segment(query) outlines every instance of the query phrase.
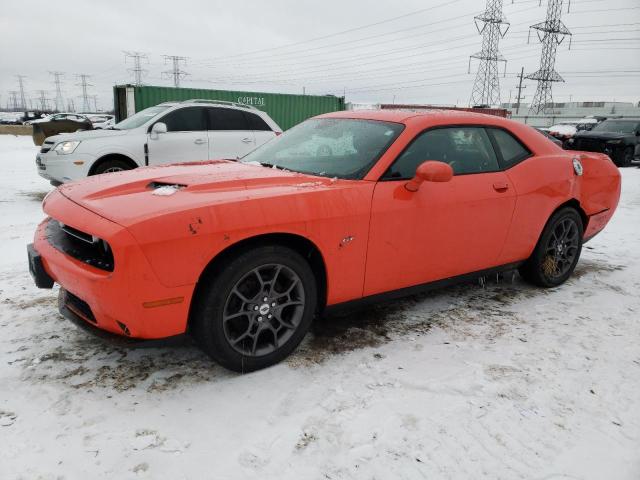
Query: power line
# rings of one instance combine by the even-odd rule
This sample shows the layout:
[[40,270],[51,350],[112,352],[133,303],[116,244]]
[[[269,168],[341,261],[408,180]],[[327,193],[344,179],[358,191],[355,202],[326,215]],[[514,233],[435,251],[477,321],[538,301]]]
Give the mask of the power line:
[[248,52],[240,53],[233,55],[217,57],[213,59],[215,61],[227,58],[236,58],[238,57],[263,53],[269,51],[278,50],[309,43],[346,34],[391,22],[404,18],[412,16],[439,8],[449,6],[462,0],[451,0],[434,6],[421,9],[373,23],[364,25],[333,33],[278,46],[261,49]]
[[172,65],[172,70],[162,72],[162,76],[173,77],[173,83],[176,88],[180,87],[180,82],[181,78],[189,74],[180,68],[180,63],[182,62],[186,65],[187,57],[167,55],[164,55],[165,65],[170,60]]
[[127,71],[134,73],[134,85],[139,86],[143,85],[142,78],[148,71],[142,68],[141,64],[142,60],[146,60],[148,64],[148,56],[143,53],[135,51],[124,51],[125,59],[125,64],[128,58],[133,58],[133,67]]

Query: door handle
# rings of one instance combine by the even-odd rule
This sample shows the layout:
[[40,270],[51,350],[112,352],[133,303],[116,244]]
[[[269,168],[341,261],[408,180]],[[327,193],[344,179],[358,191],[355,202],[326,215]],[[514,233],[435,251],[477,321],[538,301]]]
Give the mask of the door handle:
[[245,138],[243,138],[242,141],[244,143],[251,143],[252,141],[253,140],[247,137]]
[[499,192],[503,192],[507,190],[508,190],[509,186],[508,183],[504,182],[497,182],[493,184],[494,191],[495,190]]
[[205,141],[207,140],[201,139],[197,139],[193,142],[197,145],[201,145],[207,142]]

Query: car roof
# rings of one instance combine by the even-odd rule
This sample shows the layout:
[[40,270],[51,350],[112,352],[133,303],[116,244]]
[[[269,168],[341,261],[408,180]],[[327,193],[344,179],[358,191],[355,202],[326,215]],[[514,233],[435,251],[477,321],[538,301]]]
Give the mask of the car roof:
[[506,120],[504,118],[492,115],[458,110],[427,109],[423,110],[413,110],[398,109],[394,110],[372,110],[344,111],[334,112],[318,116],[317,118],[341,118],[371,120],[386,121],[400,123],[406,123],[411,120],[422,120],[438,121],[442,120],[448,123],[460,122],[465,123],[485,123],[489,120],[493,123]]

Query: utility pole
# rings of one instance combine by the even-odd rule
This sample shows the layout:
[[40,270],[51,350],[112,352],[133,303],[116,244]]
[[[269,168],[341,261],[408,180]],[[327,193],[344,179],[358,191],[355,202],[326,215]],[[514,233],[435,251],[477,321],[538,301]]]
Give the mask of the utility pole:
[[16,75],[17,81],[18,79],[19,89],[19,101],[20,99],[19,107],[17,104],[16,108],[21,108],[22,110],[26,110],[27,108],[24,85],[24,79],[27,77],[23,75]]
[[531,26],[529,32],[533,29],[537,31],[537,35],[539,40],[543,45],[539,69],[535,72],[526,76],[527,79],[536,80],[538,81],[535,94],[529,110],[534,113],[543,113],[553,104],[552,89],[553,82],[564,82],[564,79],[555,71],[556,54],[557,48],[562,42],[567,35],[571,36],[571,33],[561,20],[561,15],[563,0],[548,0],[546,19],[545,21]]
[[[475,58],[480,61],[470,100],[470,105],[486,105],[491,106],[500,104],[500,88],[498,70],[498,62],[504,62],[506,67],[506,59],[499,53],[499,40],[505,36],[510,26],[502,12],[503,0],[487,0],[484,13],[473,18],[478,31],[482,36],[482,50],[469,58],[469,74],[471,65],[471,59]],[[478,26],[482,22],[482,27]]]
[[47,97],[48,92],[45,90],[38,90],[35,92],[39,95],[40,107],[41,111],[47,111],[48,109],[48,103],[49,99]]
[[64,72],[54,71],[49,72],[54,78],[54,83],[56,90],[55,103],[55,107],[56,111],[60,112],[64,110],[64,102],[62,92],[61,83],[62,85],[61,79],[64,75]]
[[180,69],[180,63],[182,62],[186,65],[187,57],[177,56],[164,55],[165,64],[170,60],[172,65],[172,70],[162,72],[162,75],[166,77],[172,77],[175,88],[180,88],[180,81],[182,77],[188,75],[188,73]]
[[134,85],[138,86],[142,86],[142,80],[143,76],[147,74],[147,70],[141,68],[141,64],[142,60],[146,60],[148,64],[148,56],[143,53],[135,51],[124,51],[125,59],[125,64],[128,58],[133,58],[133,68],[127,70],[134,74]]
[[518,76],[519,80],[518,91],[516,105],[516,114],[518,114],[521,102],[521,101],[523,97],[521,93],[524,88],[526,88],[527,87],[522,85],[524,76],[524,66],[523,68],[522,66],[520,75]]
[[79,74],[75,76],[80,80],[80,83],[75,85],[81,86],[82,88],[83,109],[82,112],[85,113],[89,112],[91,109],[88,92],[88,86],[94,86],[86,82],[90,77],[90,75],[84,74]]

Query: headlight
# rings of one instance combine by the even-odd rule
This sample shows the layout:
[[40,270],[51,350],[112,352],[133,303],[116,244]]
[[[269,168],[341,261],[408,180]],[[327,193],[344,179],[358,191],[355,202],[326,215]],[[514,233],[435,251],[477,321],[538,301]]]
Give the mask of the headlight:
[[65,141],[57,144],[54,148],[55,152],[60,155],[64,155],[73,153],[80,143],[80,141]]
[[613,145],[617,145],[622,143],[623,141],[622,139],[619,139],[615,140],[610,140],[606,143]]

